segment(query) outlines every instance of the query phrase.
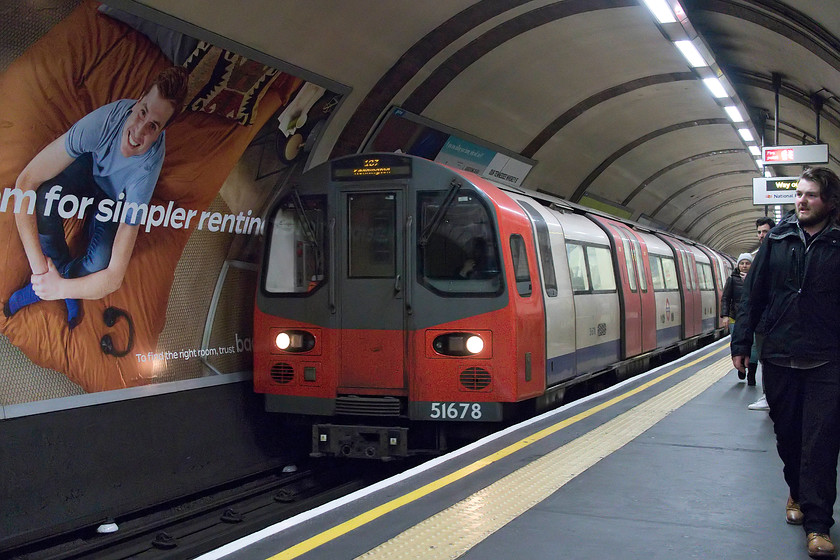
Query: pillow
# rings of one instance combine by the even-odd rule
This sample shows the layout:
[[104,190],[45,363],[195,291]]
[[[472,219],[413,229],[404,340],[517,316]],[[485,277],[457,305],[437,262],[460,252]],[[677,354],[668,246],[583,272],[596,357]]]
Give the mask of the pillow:
[[197,46],[184,65],[189,71],[188,91],[186,98],[185,109],[216,114],[232,119],[244,125],[250,125],[255,121],[258,104],[272,83],[280,73],[278,70],[202,41]]
[[194,38],[161,26],[143,18],[103,4],[98,7],[99,12],[126,24],[144,35],[160,48],[165,56],[176,65],[182,65],[197,46],[198,40]]

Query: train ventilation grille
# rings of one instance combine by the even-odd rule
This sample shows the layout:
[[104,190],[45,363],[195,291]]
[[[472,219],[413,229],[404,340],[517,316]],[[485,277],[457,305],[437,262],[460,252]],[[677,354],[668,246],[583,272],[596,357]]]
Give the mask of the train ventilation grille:
[[335,410],[336,414],[379,416],[399,416],[401,411],[400,399],[393,397],[364,397],[353,395],[347,395],[345,396],[339,396],[336,400],[336,406]]
[[471,367],[461,372],[460,377],[460,383],[465,389],[475,391],[484,389],[490,385],[491,381],[491,374],[485,369],[478,367]]
[[289,363],[274,363],[271,368],[270,375],[273,381],[280,384],[288,384],[294,379],[294,369]]

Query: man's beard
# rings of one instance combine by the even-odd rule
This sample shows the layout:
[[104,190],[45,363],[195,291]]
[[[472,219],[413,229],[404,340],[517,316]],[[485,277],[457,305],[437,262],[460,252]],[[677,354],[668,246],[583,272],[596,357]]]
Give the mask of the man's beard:
[[800,225],[806,227],[816,225],[823,221],[829,216],[829,212],[827,209],[823,208],[819,213],[815,213],[811,208],[811,215],[805,218],[801,217],[798,209],[797,208],[796,215]]

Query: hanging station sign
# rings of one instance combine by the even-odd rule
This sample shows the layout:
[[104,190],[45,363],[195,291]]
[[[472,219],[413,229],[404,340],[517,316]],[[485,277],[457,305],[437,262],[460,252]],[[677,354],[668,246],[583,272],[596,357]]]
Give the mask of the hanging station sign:
[[799,177],[782,177],[762,178],[753,178],[753,203],[756,205],[768,205],[791,204],[795,202],[795,194]]
[[828,163],[828,144],[816,144],[814,145],[772,146],[767,146],[762,148],[762,157],[765,165],[780,165],[797,164]]

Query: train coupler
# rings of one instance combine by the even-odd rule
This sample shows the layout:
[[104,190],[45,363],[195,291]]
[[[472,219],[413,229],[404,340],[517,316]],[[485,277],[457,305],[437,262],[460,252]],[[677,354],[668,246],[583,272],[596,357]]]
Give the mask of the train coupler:
[[407,440],[408,427],[390,427],[351,425],[315,424],[312,428],[312,457],[320,457],[331,456],[349,458],[377,459],[385,461],[409,456]]

